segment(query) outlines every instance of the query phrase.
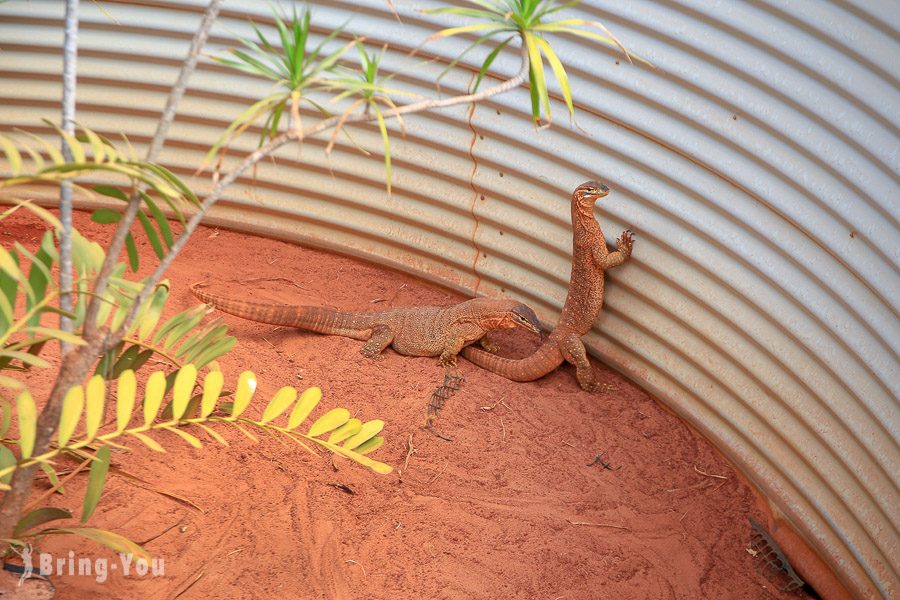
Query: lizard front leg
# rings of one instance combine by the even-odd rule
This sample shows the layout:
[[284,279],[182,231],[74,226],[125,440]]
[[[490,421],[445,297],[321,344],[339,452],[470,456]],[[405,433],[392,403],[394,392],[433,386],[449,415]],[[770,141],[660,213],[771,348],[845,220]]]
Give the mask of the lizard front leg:
[[457,356],[459,352],[465,345],[464,340],[453,340],[452,344],[444,348],[439,358],[439,365],[446,367],[455,367],[457,364]]
[[604,271],[619,266],[631,257],[634,241],[633,233],[629,230],[625,230],[617,240],[617,249],[607,254],[602,254],[596,247],[593,251],[593,256],[597,265]]
[[381,353],[393,342],[394,334],[387,325],[377,325],[372,328],[372,334],[360,350],[361,354],[368,358],[375,360],[381,360],[385,357]]
[[489,339],[486,333],[479,341],[480,346],[487,351],[495,354],[499,352],[500,348],[499,344],[494,342]]
[[608,391],[611,389],[608,385],[599,383],[596,379],[589,361],[584,344],[576,334],[571,334],[559,341],[559,346],[562,354],[566,361],[572,364],[576,367],[576,378],[581,388],[587,391],[592,392]]
[[442,366],[448,367],[452,367],[456,366],[457,360],[457,356],[462,349],[476,340],[483,340],[486,332],[481,326],[473,323],[457,323],[447,329],[444,335],[445,342],[443,346],[439,361]]

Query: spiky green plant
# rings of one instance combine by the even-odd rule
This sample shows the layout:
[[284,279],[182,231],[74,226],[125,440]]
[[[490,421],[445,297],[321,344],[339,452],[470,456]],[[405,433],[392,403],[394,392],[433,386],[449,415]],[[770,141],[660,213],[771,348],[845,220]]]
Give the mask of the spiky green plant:
[[213,60],[246,73],[269,79],[274,83],[273,92],[247,109],[233,121],[208,152],[204,165],[210,162],[219,151],[264,115],[266,116],[259,144],[278,133],[282,117],[287,108],[291,117],[291,127],[297,131],[302,131],[300,108],[304,101],[326,116],[331,116],[327,110],[309,97],[308,92],[321,87],[324,76],[332,72],[338,60],[354,42],[349,43],[335,50],[327,50],[328,45],[342,32],[343,28],[334,29],[314,48],[308,48],[310,33],[310,9],[306,8],[298,15],[295,5],[291,20],[285,15],[274,14],[274,20],[281,46],[272,43],[252,21],[251,25],[259,42],[243,38],[238,39],[245,49],[233,48],[228,50],[233,58],[214,56]]
[[[558,33],[576,36],[619,48],[624,52],[629,61],[634,57],[640,59],[628,51],[601,22],[578,18],[551,20],[560,11],[577,5],[579,0],[563,3],[553,0],[465,0],[478,8],[458,7],[445,7],[429,10],[427,14],[448,14],[477,19],[479,23],[443,29],[428,39],[444,38],[464,34],[478,34],[478,38],[465,50],[463,54],[496,36],[504,38],[487,56],[481,66],[474,85],[475,90],[501,51],[513,41],[518,38],[527,50],[530,66],[529,73],[532,113],[535,124],[540,122],[542,111],[549,123],[552,119],[544,63],[545,57],[559,84],[570,116],[575,115],[570,83],[564,66],[551,45],[545,38],[545,34]],[[601,31],[603,35],[581,27],[595,28]],[[451,65],[457,64],[458,58]]]
[[[385,76],[380,75],[380,68],[387,46],[383,46],[380,52],[367,53],[361,40],[357,40],[356,46],[359,58],[359,70],[339,66],[335,76],[322,81],[324,88],[337,93],[332,102],[338,102],[346,98],[354,98],[353,102],[343,110],[326,148],[326,153],[330,153],[347,119],[360,108],[375,115],[376,122],[382,137],[384,154],[387,192],[391,194],[391,162],[390,139],[383,108],[390,110],[398,108],[391,96],[417,97],[415,94],[386,86],[393,75]],[[398,123],[403,131],[404,127],[402,116],[398,116]]]

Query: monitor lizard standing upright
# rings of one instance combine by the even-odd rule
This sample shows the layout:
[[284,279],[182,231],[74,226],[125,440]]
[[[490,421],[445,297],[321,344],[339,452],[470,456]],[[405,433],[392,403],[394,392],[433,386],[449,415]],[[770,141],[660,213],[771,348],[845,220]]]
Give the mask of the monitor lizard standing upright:
[[595,378],[581,337],[589,331],[600,314],[604,297],[604,272],[625,262],[631,255],[633,243],[632,231],[625,230],[617,240],[617,250],[609,252],[600,227],[593,215],[594,202],[609,194],[608,186],[595,181],[589,181],[577,187],[572,196],[573,256],[569,290],[558,324],[537,350],[529,356],[519,359],[503,358],[477,348],[466,348],[461,352],[464,357],[479,366],[514,381],[533,381],[556,369],[564,360],[576,366],[576,379],[582,388],[589,391],[600,391],[603,387]]

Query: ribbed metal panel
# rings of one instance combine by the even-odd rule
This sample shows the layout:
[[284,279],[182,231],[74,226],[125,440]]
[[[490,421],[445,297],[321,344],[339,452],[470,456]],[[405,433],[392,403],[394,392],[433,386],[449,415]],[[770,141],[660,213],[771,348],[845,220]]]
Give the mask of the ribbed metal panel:
[[[630,65],[614,52],[561,37],[553,41],[570,70],[577,103],[577,127],[570,127],[559,102],[553,127],[536,132],[530,122],[527,91],[519,90],[469,112],[467,107],[408,117],[406,137],[394,145],[394,195],[384,192],[379,136],[373,127],[354,127],[353,140],[375,153],[367,158],[344,138],[327,159],[319,139],[280,152],[277,165],[261,164],[256,177],[232,188],[209,221],[365,257],[470,292],[514,295],[530,303],[552,324],[565,297],[570,262],[569,193],[580,182],[596,176],[615,190],[597,212],[608,238],[629,227],[638,233],[634,259],[610,275],[606,309],[588,340],[594,354],[642,384],[716,443],[754,482],[860,598],[900,594],[898,399],[900,395],[900,224],[900,81],[900,4],[892,1],[589,1],[576,8],[584,16],[602,21],[656,69]],[[205,2],[102,2],[114,21],[89,2],[81,6],[78,121],[109,135],[122,131],[139,148],[148,141]],[[40,126],[39,118],[58,119],[62,2],[31,0],[0,5],[0,129]],[[316,4],[313,18],[320,34],[356,13],[348,28],[374,44],[389,43],[399,50],[386,57],[387,70],[407,69],[398,85],[427,95],[438,72],[467,43],[460,39],[428,44],[416,59],[404,55],[444,22],[418,12],[432,3],[395,2],[402,25],[381,0]],[[227,122],[269,89],[266,83],[229,72],[205,59],[192,80],[162,162],[187,177]],[[208,48],[219,49],[236,33],[248,34],[247,17],[267,24],[267,3],[228,1]],[[443,83],[445,94],[464,90],[484,53],[474,52]],[[519,68],[515,51],[495,63],[496,77],[509,76]],[[254,146],[250,138],[237,142],[233,156]],[[200,192],[209,184],[190,179]]]

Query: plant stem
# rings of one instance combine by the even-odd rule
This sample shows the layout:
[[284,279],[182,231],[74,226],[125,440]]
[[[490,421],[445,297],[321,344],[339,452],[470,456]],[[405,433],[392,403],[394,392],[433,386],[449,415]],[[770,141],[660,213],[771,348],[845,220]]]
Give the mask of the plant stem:
[[155,162],[167,137],[169,128],[174,119],[177,107],[186,89],[188,80],[194,71],[201,52],[208,38],[210,30],[219,13],[221,0],[211,0],[191,44],[190,50],[177,79],[171,91],[157,127],[155,134],[147,153],[146,162]]
[[[58,426],[62,409],[62,399],[71,387],[80,384],[84,376],[96,360],[104,341],[104,336],[97,336],[93,341],[89,341],[86,345],[74,348],[63,356],[59,373],[50,394],[46,405],[38,418],[34,448],[35,455],[40,455],[47,451]],[[21,516],[22,509],[30,491],[37,462],[15,470],[10,486],[12,488],[5,493],[0,504],[0,538],[10,539],[16,524]]]
[[[61,128],[67,133],[74,134],[74,125],[76,89],[78,21],[78,0],[66,0],[63,56],[63,71]],[[60,189],[60,220],[63,228],[60,234],[60,308],[66,312],[71,312],[73,280],[72,271],[72,187],[70,182],[62,181]],[[74,330],[72,320],[65,314],[60,314],[60,330],[70,333]],[[64,159],[71,162],[73,158],[68,144],[63,140],[60,145]],[[69,352],[69,344],[61,341],[61,353]]]
[[[159,155],[176,112],[177,107],[186,89],[188,80],[195,69],[201,52],[208,38],[210,30],[220,10],[221,0],[211,0],[205,12],[202,20],[192,40],[190,48],[174,86],[171,90],[146,156],[146,162],[154,162]],[[100,306],[99,298],[107,288],[112,271],[122,250],[123,245],[141,205],[141,198],[137,188],[132,194],[125,212],[118,223],[99,274],[95,283],[94,290],[95,295],[88,307],[84,323],[85,335],[94,335],[96,328],[96,319]]]
[[[94,288],[94,294],[88,308],[84,329],[86,345],[63,353],[59,372],[46,404],[38,419],[34,453],[40,454],[46,451],[58,427],[64,396],[72,386],[80,384],[98,356],[114,345],[109,343],[108,333],[99,331],[96,326],[96,317],[100,305],[99,298],[108,285],[109,278],[140,205],[140,197],[136,192],[130,199],[126,213],[119,223]],[[189,53],[167,103],[148,153],[148,161],[156,158],[174,117],[175,109],[185,90],[187,79],[193,71],[210,29],[218,13],[221,0],[211,0],[200,26],[193,39]],[[0,503],[0,538],[11,538],[30,490],[37,464],[15,470],[10,488]],[[60,287],[63,292],[61,306],[66,310],[71,310],[71,237],[72,225],[70,197],[68,202],[61,198],[61,220],[64,228],[61,234]],[[71,81],[65,77],[64,94],[67,87],[71,89],[70,101],[74,111],[74,70],[77,35],[77,14],[78,0],[67,0],[64,73],[71,71]],[[72,323],[67,319],[61,321],[61,330],[72,332]],[[158,278],[143,289],[154,289]],[[63,143],[63,152],[69,151],[67,145]],[[69,117],[70,132],[73,118]],[[71,156],[66,155],[66,160],[72,161]],[[64,111],[64,130],[66,119]]]
[[[332,117],[302,131],[290,130],[276,137],[246,157],[239,165],[220,180],[185,226],[184,230],[154,271],[147,279],[120,327],[109,335],[96,328],[95,318],[85,324],[85,338],[87,343],[64,356],[59,374],[46,405],[38,420],[34,454],[40,454],[46,451],[57,428],[61,412],[61,401],[69,388],[80,383],[98,356],[118,343],[132,326],[139,307],[143,304],[206,214],[224,192],[242,173],[290,141],[319,133],[338,124],[341,117]],[[384,119],[412,112],[437,109],[482,100],[513,89],[526,81],[529,68],[527,51],[523,48],[521,70],[512,78],[481,92],[439,100],[426,100],[382,112]],[[28,494],[37,463],[15,470],[10,489],[4,496],[0,508],[0,538],[10,538]],[[361,122],[377,120],[374,114],[359,113],[343,122]],[[107,261],[114,255],[109,251]],[[88,334],[89,325],[92,333]]]
[[[443,99],[428,99],[387,110],[381,113],[384,118],[395,117],[410,113],[444,108],[456,105],[483,101],[488,98],[512,90],[527,81],[530,64],[527,49],[524,44],[521,51],[521,66],[519,72],[511,78],[491,88],[475,93]],[[303,137],[314,135],[339,124],[343,125],[351,123],[372,121],[378,119],[376,115],[366,112],[360,112],[345,118],[341,115],[334,116],[319,122],[314,126],[303,131]]]
[[[276,137],[246,157],[239,165],[220,180],[185,226],[184,230],[157,267],[147,280],[147,284],[141,291],[122,324],[109,338],[109,348],[118,343],[124,334],[132,325],[139,307],[144,303],[156,284],[181,250],[190,236],[213,205],[221,196],[225,189],[249,168],[270,155],[286,143],[294,139],[301,139],[319,133],[340,123],[372,121],[377,119],[377,115],[370,113],[358,113],[352,117],[342,121],[340,116],[328,118],[302,131],[298,131],[290,129]],[[431,110],[465,103],[481,101],[492,96],[506,92],[519,86],[527,80],[529,67],[528,53],[523,44],[521,69],[514,77],[484,91],[440,100],[427,100],[401,106],[381,113],[384,118],[394,117],[416,111]]]

